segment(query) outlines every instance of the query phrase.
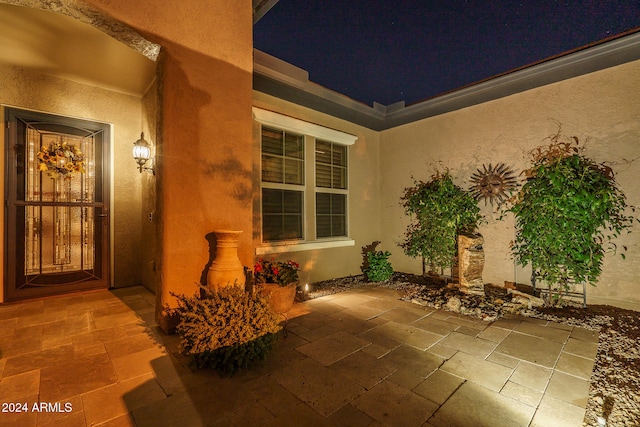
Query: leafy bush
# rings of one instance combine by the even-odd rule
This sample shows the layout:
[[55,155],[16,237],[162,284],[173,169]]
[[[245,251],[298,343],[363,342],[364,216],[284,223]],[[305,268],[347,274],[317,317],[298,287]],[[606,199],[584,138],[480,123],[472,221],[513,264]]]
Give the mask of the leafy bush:
[[606,250],[616,251],[617,247],[611,240],[632,225],[634,218],[624,214],[627,207],[624,195],[618,187],[612,169],[603,163],[598,163],[582,155],[578,138],[574,137],[566,141],[559,133],[551,138],[552,143],[547,147],[538,147],[532,154],[534,166],[526,172],[527,181],[513,200],[508,211],[515,214],[517,233],[511,250],[520,265],[531,264],[539,277],[551,286],[558,285],[566,291],[571,283],[588,282],[594,286],[601,272],[603,258]]
[[422,256],[427,263],[434,267],[446,268],[452,266],[456,255],[457,236],[462,233],[475,231],[481,218],[477,202],[471,194],[454,184],[450,175],[448,171],[444,173],[436,173],[429,182],[415,181],[413,187],[405,188],[401,203],[405,210],[412,220],[405,234],[405,241],[400,244],[406,255],[413,257]]
[[193,363],[198,367],[211,367],[225,374],[232,374],[241,369],[249,368],[265,358],[276,342],[277,334],[280,330],[279,321],[265,297],[257,293],[251,294],[238,287],[233,286],[221,288],[218,292],[212,292],[201,286],[201,292],[205,297],[177,295],[179,306],[172,311],[180,318],[176,330],[181,336],[182,351],[193,357]]
[[393,268],[387,258],[392,254],[388,251],[376,251],[375,248],[380,242],[374,242],[373,244],[367,247],[363,248],[363,255],[365,258],[362,269],[368,280],[374,282],[386,281],[393,275]]

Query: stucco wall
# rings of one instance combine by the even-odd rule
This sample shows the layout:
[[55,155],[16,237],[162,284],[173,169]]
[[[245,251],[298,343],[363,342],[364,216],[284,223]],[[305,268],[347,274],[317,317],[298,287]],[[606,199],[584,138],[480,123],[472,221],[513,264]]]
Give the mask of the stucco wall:
[[[138,258],[142,284],[152,292],[156,293],[156,278],[157,246],[156,211],[157,197],[155,176],[146,171],[141,174],[142,187],[140,220],[141,226],[141,249]],[[161,113],[159,103],[157,81],[154,81],[142,98],[143,128],[145,138],[153,147],[157,146],[158,138],[157,128],[158,122],[158,117]],[[152,147],[152,157],[155,150]],[[155,167],[152,162],[151,167]]]
[[[380,180],[378,172],[380,164],[379,153],[379,133],[351,123],[254,91],[254,106],[357,136],[355,144],[349,147],[348,181],[349,193],[348,199],[349,227],[349,237],[355,241],[354,246],[290,252],[276,256],[266,255],[262,257],[287,260],[292,259],[301,264],[300,283],[308,283],[333,278],[361,274],[360,267],[362,260],[361,251],[363,246],[370,244],[380,236],[379,197]],[[254,247],[261,247],[259,214],[260,180],[259,168],[260,164],[260,139],[259,126],[256,122],[254,126],[254,198],[259,201],[254,204]],[[378,249],[395,249],[387,245],[382,245]]]
[[[111,212],[114,260],[114,273],[111,279],[113,284],[117,287],[140,284],[140,276],[138,255],[140,251],[140,240],[141,180],[131,156],[132,143],[139,137],[140,121],[140,98],[70,81],[47,76],[20,68],[0,64],[0,103],[25,109],[29,109],[109,123],[113,125],[112,146],[112,199],[113,211]],[[0,133],[4,142],[4,125]]]
[[[380,157],[381,203],[382,241],[390,245],[402,241],[408,220],[399,203],[403,188],[412,185],[412,176],[426,181],[436,169],[448,168],[458,185],[468,189],[470,175],[483,165],[505,163],[519,173],[530,165],[528,152],[538,146],[549,143],[544,139],[557,132],[560,123],[564,134],[579,137],[581,141],[588,141],[586,155],[596,160],[613,162],[619,184],[631,205],[640,206],[640,99],[637,95],[640,84],[640,60],[500,99],[402,126],[382,132]],[[514,222],[512,216],[498,222],[496,210],[481,203],[482,213],[489,222],[479,228],[485,239],[484,246],[486,261],[483,277],[485,282],[502,285],[505,280],[530,283],[530,269],[516,268],[510,255],[509,243],[514,237]],[[640,227],[635,225],[632,233],[615,242],[629,247],[624,261],[618,256],[607,256],[598,286],[588,288],[588,295],[620,302],[627,300],[640,302],[640,290],[637,283],[637,273],[640,269]],[[420,261],[404,256],[397,246],[391,259],[396,270],[420,272]]]
[[250,229],[252,225],[251,205],[252,185],[251,177],[252,145],[252,2],[227,0],[164,2],[145,0],[134,2],[123,0],[88,0],[87,3],[136,30],[151,41],[161,45],[159,86],[161,95],[162,120],[159,126],[156,148],[157,169],[156,174],[158,204],[156,212],[158,249],[156,269],[158,289],[156,310],[158,323],[167,331],[172,327],[164,311],[165,306],[175,306],[177,302],[170,292],[191,294],[197,291],[195,284],[201,280],[210,257],[209,244],[205,237],[215,229],[233,229],[245,231],[240,240],[239,257],[245,266],[253,262]]

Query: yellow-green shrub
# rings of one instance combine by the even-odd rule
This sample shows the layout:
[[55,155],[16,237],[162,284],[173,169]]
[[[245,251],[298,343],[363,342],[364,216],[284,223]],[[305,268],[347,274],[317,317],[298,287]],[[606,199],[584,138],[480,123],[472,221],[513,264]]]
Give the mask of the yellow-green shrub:
[[237,287],[225,287],[214,293],[203,287],[202,297],[194,296],[175,295],[179,301],[179,306],[173,311],[180,317],[176,330],[181,336],[181,346],[183,352],[193,357],[193,362],[199,367],[209,366],[224,373],[232,374],[240,369],[247,368],[264,359],[275,343],[280,330],[279,319],[263,296],[256,293],[251,294]]

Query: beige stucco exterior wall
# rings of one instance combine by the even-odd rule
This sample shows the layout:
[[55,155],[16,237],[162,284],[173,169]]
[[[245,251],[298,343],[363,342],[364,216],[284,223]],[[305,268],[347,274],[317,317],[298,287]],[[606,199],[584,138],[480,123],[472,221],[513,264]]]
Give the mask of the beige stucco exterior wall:
[[[141,249],[138,255],[138,267],[141,277],[141,283],[152,292],[156,293],[156,265],[158,252],[157,246],[156,211],[157,202],[156,183],[155,175],[146,171],[141,174],[141,193],[140,230],[142,238],[140,243]],[[157,81],[154,81],[142,98],[142,126],[145,138],[154,148],[158,140],[158,118],[161,113],[159,103]],[[145,166],[154,168],[153,159],[150,165]],[[153,153],[154,149],[152,147],[152,157],[155,157]]]
[[[141,279],[138,258],[140,249],[141,191],[141,178],[131,157],[132,143],[139,137],[140,121],[140,98],[70,81],[52,77],[16,67],[0,64],[0,103],[15,107],[80,118],[112,124],[112,164],[111,168],[112,184],[112,196],[111,227],[113,254],[113,274],[110,280],[114,286],[119,287],[139,284]],[[4,129],[3,125],[0,136],[4,142]]]
[[[468,189],[470,175],[483,165],[505,163],[519,173],[529,166],[528,151],[547,142],[545,138],[557,132],[560,123],[564,134],[579,137],[581,141],[588,141],[586,155],[598,161],[613,161],[618,183],[627,196],[629,204],[640,206],[640,99],[637,95],[640,87],[640,60],[478,105],[405,125],[382,132],[380,157],[381,203],[382,239],[385,244],[394,245],[402,241],[408,220],[399,203],[403,188],[412,185],[412,176],[426,181],[436,169],[449,168],[458,185]],[[486,261],[483,277],[485,282],[503,285],[505,280],[530,284],[530,269],[516,268],[509,252],[509,243],[514,237],[514,217],[499,221],[495,209],[482,203],[482,213],[489,221],[479,228],[485,239],[484,246]],[[629,301],[640,302],[637,274],[640,269],[640,226],[635,225],[632,233],[615,242],[629,247],[624,261],[618,256],[607,256],[598,286],[588,288],[589,299],[604,298],[611,303]],[[404,256],[397,246],[391,259],[396,270],[420,272],[420,261]]]
[[[380,236],[379,196],[380,180],[378,172],[380,166],[379,151],[379,133],[334,117],[278,99],[260,92],[254,91],[254,106],[357,136],[356,143],[348,148],[348,193],[349,237],[355,241],[353,246],[289,252],[275,256],[267,255],[262,256],[268,259],[274,258],[284,260],[292,259],[301,264],[300,283],[309,283],[332,278],[361,274],[360,268],[362,261],[361,251],[363,246],[370,244]],[[260,240],[261,226],[259,219],[260,205],[260,127],[257,121],[254,125],[254,245],[257,249],[263,244]],[[389,245],[383,245],[378,249],[389,249]]]
[[158,203],[156,213],[157,247],[156,280],[157,293],[156,320],[166,331],[173,327],[163,309],[177,303],[171,292],[190,294],[196,292],[196,282],[200,281],[209,259],[210,250],[206,236],[216,229],[244,230],[240,243],[239,255],[243,264],[250,265],[253,260],[251,235],[252,221],[252,114],[252,4],[248,1],[227,0],[164,2],[145,0],[133,2],[126,0],[86,0],[89,4],[141,33],[146,38],[161,45],[159,92],[162,112],[156,144],[157,171],[156,176]]

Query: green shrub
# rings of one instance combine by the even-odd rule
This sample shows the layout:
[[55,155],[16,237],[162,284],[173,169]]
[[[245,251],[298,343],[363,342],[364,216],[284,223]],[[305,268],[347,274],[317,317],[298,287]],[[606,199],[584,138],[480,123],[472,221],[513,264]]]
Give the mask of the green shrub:
[[193,363],[198,367],[211,367],[225,374],[232,374],[241,369],[249,368],[265,358],[276,342],[277,334],[280,330],[279,319],[272,309],[265,297],[257,293],[251,294],[238,287],[233,286],[223,288],[214,293],[201,286],[203,297],[193,296],[175,295],[180,305],[172,311],[180,317],[176,330],[181,335],[181,346],[183,353],[192,356]]
[[550,287],[558,285],[561,298],[571,283],[589,282],[593,286],[600,275],[605,252],[609,250],[615,253],[617,246],[611,241],[630,228],[634,220],[633,216],[624,214],[627,207],[624,194],[617,186],[612,168],[603,163],[597,163],[581,154],[582,149],[577,138],[565,139],[558,133],[550,138],[552,143],[547,147],[538,148],[532,153],[533,165],[526,173],[527,181],[513,200],[508,211],[515,215],[517,233],[511,250],[520,265],[530,264],[537,273],[538,277],[546,282]]
[[481,219],[477,202],[471,194],[454,184],[451,175],[447,171],[443,173],[437,172],[429,182],[415,181],[413,187],[405,188],[401,203],[405,210],[412,220],[405,234],[405,241],[400,245],[408,256],[414,257],[421,256],[432,267],[448,268],[452,266],[457,252],[457,236],[464,232],[474,232]]
[[363,262],[361,269],[369,281],[375,282],[386,281],[392,276],[393,270],[388,258],[391,254],[389,251],[376,251],[375,249],[380,242],[375,240],[371,245],[366,246],[362,248]]

